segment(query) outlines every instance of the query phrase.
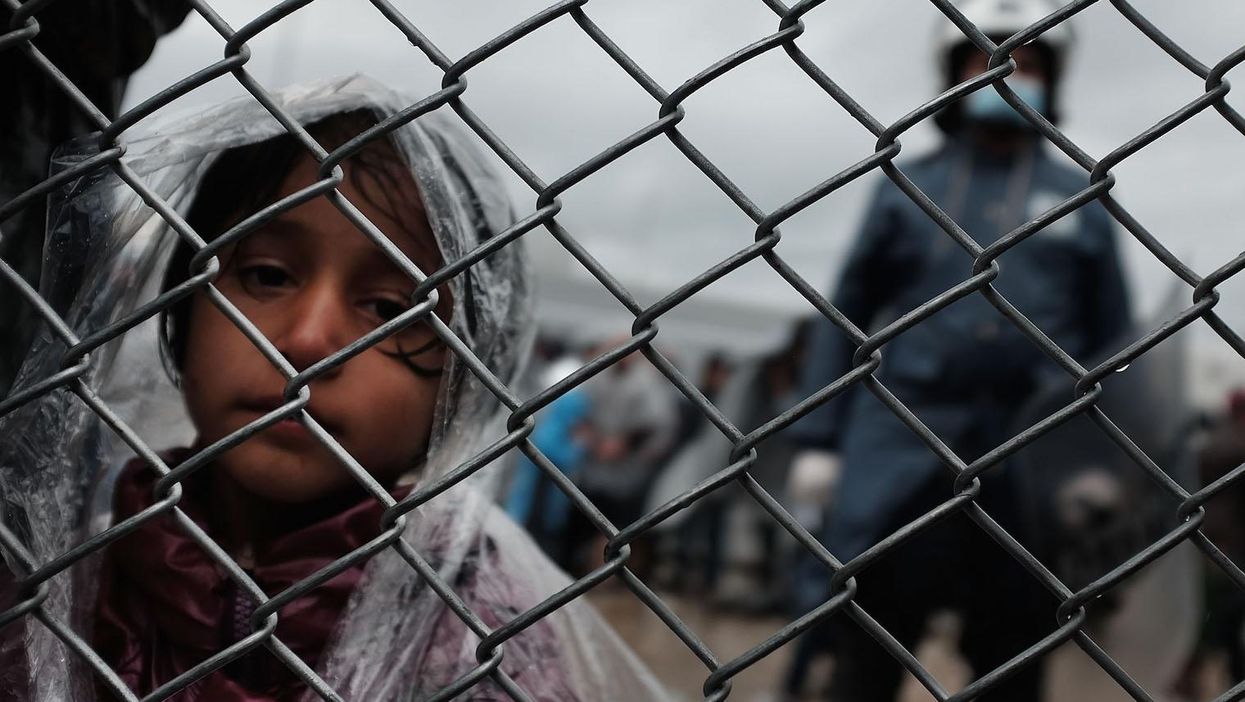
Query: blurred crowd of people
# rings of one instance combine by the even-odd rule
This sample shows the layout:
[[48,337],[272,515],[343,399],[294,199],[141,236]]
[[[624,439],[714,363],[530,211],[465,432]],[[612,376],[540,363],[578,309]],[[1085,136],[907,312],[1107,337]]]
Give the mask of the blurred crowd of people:
[[[502,497],[509,515],[526,526],[548,553],[570,572],[583,573],[601,564],[606,540],[586,513],[573,507],[553,470],[575,485],[614,526],[624,527],[728,467],[732,444],[699,405],[686,397],[640,353],[634,353],[559,396],[539,412],[531,440],[549,465],[543,469],[524,454],[516,458]],[[633,546],[640,565],[666,589],[706,594],[722,604],[754,611],[771,611],[787,600],[783,592],[791,586],[784,560],[790,550],[777,545],[777,522],[734,482],[706,494],[691,506],[656,525]],[[740,430],[751,431],[795,403],[798,377],[807,326],[797,329],[785,347],[761,359],[734,359],[724,353],[709,353],[691,370],[699,393]],[[526,383],[529,396],[553,386],[614,345],[610,342],[576,348],[545,337],[538,342]],[[793,512],[818,520],[822,509],[788,499],[788,475],[795,446],[780,434],[758,445],[756,459],[748,465],[749,475]]]
[[[730,468],[732,444],[697,403],[691,401],[638,352],[565,392],[538,413],[531,439],[548,465],[542,468],[523,455],[511,466],[501,498],[508,512],[529,530],[556,563],[579,576],[603,564],[606,539],[587,513],[573,505],[562,482],[574,484],[612,524],[622,529]],[[737,480],[729,480],[644,532],[634,543],[629,565],[661,593],[680,593],[736,616],[798,617],[827,599],[828,573]],[[761,358],[734,358],[720,352],[706,355],[695,367],[680,368],[721,415],[746,434],[782,414],[804,399],[799,375],[806,367],[814,323],[809,319],[795,327],[783,348]],[[841,488],[842,461],[810,448],[797,431],[784,430],[759,443],[746,474],[811,533],[824,540]],[[1176,699],[1197,699],[1204,691],[1209,670],[1221,670],[1237,681],[1245,678],[1245,596],[1222,569],[1207,561],[1201,570],[1201,615],[1196,646],[1175,662],[1185,667],[1170,685]],[[1114,547],[1135,550],[1103,556],[1091,564],[1100,572],[1132,555],[1142,542],[1121,537],[1119,524],[1137,530],[1124,488],[1092,470],[1061,481],[1054,505],[1074,513],[1050,519],[1089,520],[1080,536],[1068,537],[1051,556],[1052,567],[1074,587],[1089,577],[1064,562],[1088,543],[1114,540]],[[1229,393],[1222,411],[1192,415],[1177,438],[1196,470],[1199,485],[1212,485],[1245,463],[1245,387]],[[576,346],[546,338],[540,341],[527,378],[528,397],[555,385],[613,346],[614,342]],[[1245,487],[1235,484],[1207,504],[1203,532],[1237,565],[1245,562]],[[798,640],[786,680],[777,682],[794,700],[808,690],[812,663],[821,655],[842,656],[843,627],[822,626]],[[906,549],[890,570],[910,567],[914,560],[946,557],[955,547],[938,539]],[[886,602],[869,610],[888,621],[888,629],[912,612]],[[1120,609],[1108,596],[1097,610],[1109,617]],[[926,621],[912,616],[915,638]],[[976,587],[967,591],[987,600]]]

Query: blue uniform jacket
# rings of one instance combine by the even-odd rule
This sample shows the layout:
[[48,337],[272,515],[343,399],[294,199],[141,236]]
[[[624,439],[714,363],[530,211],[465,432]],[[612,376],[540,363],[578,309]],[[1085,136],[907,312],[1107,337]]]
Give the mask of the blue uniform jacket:
[[[970,461],[1010,437],[1015,413],[1046,374],[1063,372],[981,295],[975,292],[898,336],[882,348],[883,363],[875,375],[962,459]],[[1095,201],[1058,220],[1003,254],[994,287],[1070,355],[1084,362],[1129,327],[1129,307],[1110,217]],[[828,524],[827,545],[843,561],[854,557],[895,529],[896,514],[921,490],[939,489],[932,480],[949,469],[888,409],[859,384],[808,414],[791,428],[800,444],[839,451],[845,468]],[[831,302],[860,328],[873,331],[971,276],[972,258],[887,178],[871,200]],[[1088,185],[1085,173],[1060,165],[1036,145],[1010,160],[987,155],[958,139],[901,169],[983,247]],[[801,382],[806,397],[849,371],[856,347],[829,320],[820,319],[814,331]],[[990,478],[983,489],[1003,498],[1001,479]]]

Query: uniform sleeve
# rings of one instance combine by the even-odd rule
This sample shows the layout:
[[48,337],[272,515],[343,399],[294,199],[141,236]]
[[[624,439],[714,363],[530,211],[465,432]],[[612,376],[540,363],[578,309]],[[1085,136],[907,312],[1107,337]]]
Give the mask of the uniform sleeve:
[[[892,264],[893,244],[899,228],[895,186],[887,179],[880,185],[867,209],[830,302],[861,329],[869,329],[881,310],[893,299],[896,266]],[[833,322],[819,315],[813,323],[808,350],[800,376],[800,398],[807,398],[850,371],[856,347]],[[791,427],[793,441],[805,447],[838,450],[842,420],[849,398],[856,388],[850,388],[805,416]]]
[[1089,258],[1083,299],[1086,305],[1084,318],[1086,343],[1085,358],[1095,357],[1108,350],[1109,345],[1119,342],[1131,325],[1131,311],[1129,297],[1120,260],[1116,229],[1112,219],[1101,205],[1096,203],[1085,209],[1092,231],[1093,249]]

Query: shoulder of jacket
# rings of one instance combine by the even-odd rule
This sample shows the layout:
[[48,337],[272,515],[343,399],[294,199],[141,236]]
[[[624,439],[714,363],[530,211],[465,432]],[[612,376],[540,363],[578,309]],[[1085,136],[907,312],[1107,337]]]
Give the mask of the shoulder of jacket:
[[[950,164],[945,147],[915,154],[910,157],[903,157],[895,162],[896,167],[920,189],[928,194],[932,194],[931,189],[939,183],[945,181]],[[876,189],[877,197],[887,202],[895,202],[910,203],[910,198],[884,174],[879,173],[880,177]]]
[[902,157],[895,162],[897,168],[914,181],[939,174],[948,168],[949,160],[947,156],[947,149],[943,147],[917,153],[910,156]]
[[1054,154],[1049,150],[1054,147],[1047,146],[1042,148],[1039,162],[1042,174],[1041,178],[1046,184],[1069,194],[1085,189],[1091,184],[1089,172],[1062,158],[1062,154]]

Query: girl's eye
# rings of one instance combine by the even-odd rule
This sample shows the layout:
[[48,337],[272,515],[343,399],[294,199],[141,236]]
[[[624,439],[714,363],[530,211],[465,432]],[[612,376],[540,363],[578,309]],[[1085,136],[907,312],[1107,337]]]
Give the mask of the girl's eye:
[[271,288],[282,287],[291,283],[291,277],[286,271],[276,265],[259,264],[246,267],[241,272],[241,277],[244,284],[258,288]]
[[382,323],[390,321],[407,311],[409,307],[404,301],[400,301],[388,298],[379,298],[369,302],[374,315],[381,320]]

